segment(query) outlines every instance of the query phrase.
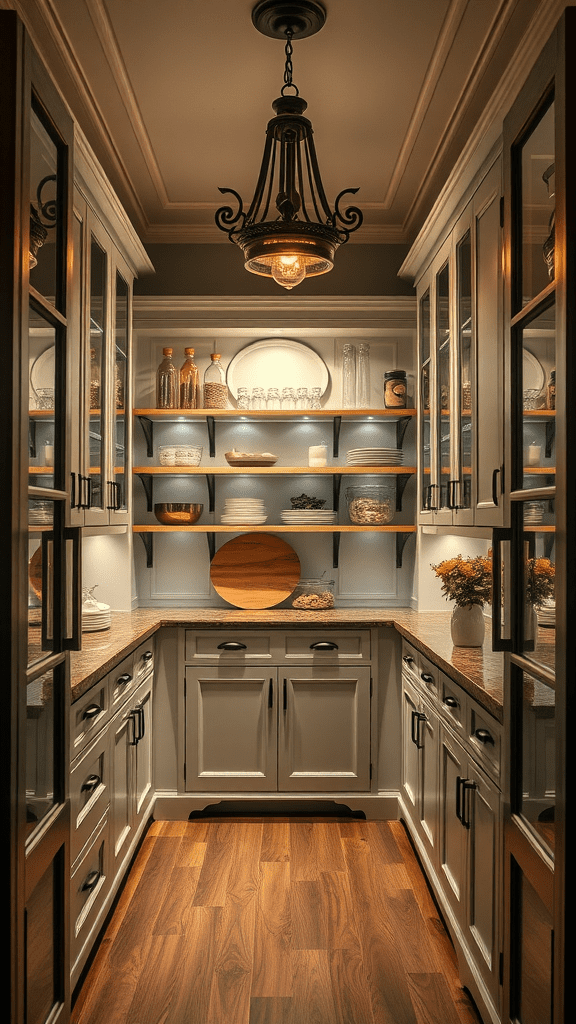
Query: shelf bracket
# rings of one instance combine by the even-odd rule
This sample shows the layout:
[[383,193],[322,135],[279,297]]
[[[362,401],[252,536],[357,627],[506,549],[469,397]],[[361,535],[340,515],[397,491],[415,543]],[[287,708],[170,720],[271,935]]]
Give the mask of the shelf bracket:
[[342,478],[340,474],[334,474],[332,478],[333,482],[333,508],[337,513],[339,509],[340,494]]
[[206,480],[209,498],[209,512],[212,513],[215,511],[215,478],[214,474],[206,473]]
[[403,556],[403,550],[410,535],[410,533],[397,532],[396,535],[396,568],[402,568]]
[[334,416],[333,421],[333,457],[337,458],[339,454],[339,442],[342,416]]
[[145,493],[147,505],[147,512],[153,512],[153,478],[151,474],[144,474],[138,473],[137,475],[141,481]]
[[556,423],[555,420],[547,420],[545,430],[545,458],[551,458],[552,452],[552,448],[554,443],[556,427]]
[[402,500],[405,488],[410,478],[410,474],[399,473],[396,477],[396,511],[402,511]]
[[140,533],[139,535],[144,545],[146,553],[146,562],[147,568],[151,568],[153,565],[153,533]]
[[146,442],[147,452],[147,458],[153,458],[153,422],[149,417],[139,416],[139,418]]
[[341,534],[338,530],[338,532],[333,533],[332,541],[333,555],[333,568],[338,570],[339,564],[339,555]]
[[409,417],[403,417],[397,421],[396,428],[396,436],[397,448],[401,449],[403,444],[404,438],[410,421]]
[[215,455],[215,420],[214,416],[208,415],[206,418],[207,429],[208,433],[209,447],[209,457],[214,459]]
[[36,431],[36,421],[31,418],[29,420],[29,454],[31,459],[35,459],[37,454]]
[[214,558],[215,552],[215,532],[208,532],[206,536],[207,536],[208,547],[209,551],[209,556],[211,562]]

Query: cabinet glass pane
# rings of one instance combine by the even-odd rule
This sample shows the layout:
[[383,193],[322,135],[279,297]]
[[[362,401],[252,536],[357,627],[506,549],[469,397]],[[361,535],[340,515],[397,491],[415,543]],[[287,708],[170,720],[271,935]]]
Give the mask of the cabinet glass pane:
[[26,826],[29,835],[51,810],[55,803],[54,781],[54,675],[51,670],[27,685],[26,765]]
[[449,312],[450,294],[450,276],[449,267],[447,263],[436,276],[436,365],[440,421],[439,426],[439,455],[440,485],[438,507],[442,509],[450,508],[450,439],[451,435],[450,412],[450,375],[451,371],[450,348],[450,316]]
[[62,254],[59,250],[61,234],[58,229],[58,223],[62,213],[59,202],[58,175],[58,149],[34,109],[31,114],[30,153],[30,251],[29,255],[30,283],[49,300],[58,305],[59,279]]
[[551,305],[522,330],[522,368],[523,428],[521,433],[523,477],[522,487],[527,488],[555,485],[555,369],[556,363],[555,340],[555,306]]
[[555,692],[553,686],[524,671],[522,683],[522,744],[523,750],[521,783],[518,788],[520,795],[520,813],[531,828],[538,842],[553,854],[555,846]]
[[40,660],[54,649],[53,628],[54,538],[53,529],[54,503],[48,500],[30,499],[28,505],[28,520],[29,528],[27,577],[29,581],[28,596],[28,664],[31,665]]
[[36,885],[26,905],[26,1024],[45,1024],[54,1012],[59,1001],[58,985],[62,967],[57,963],[61,948],[61,939],[58,933],[61,878],[62,874],[60,857],[57,857],[48,867]]
[[431,381],[430,377],[431,363],[430,359],[431,315],[430,293],[426,292],[420,302],[420,389],[421,453],[420,465],[421,481],[421,504],[423,509],[429,509],[431,504],[430,497],[431,492],[430,488],[431,482],[430,473],[431,469],[430,398]]
[[114,502],[116,509],[125,509],[127,505],[127,460],[128,452],[126,411],[125,404],[127,388],[129,309],[129,289],[127,284],[117,271],[116,277],[115,340],[115,372],[114,391],[115,425],[114,480],[115,487]]
[[523,652],[526,656],[553,670],[555,665],[555,501],[547,499],[536,499],[523,502],[524,544],[524,618],[525,622]]
[[471,308],[471,235],[468,231],[458,244],[456,261],[457,273],[457,314],[459,377],[459,387],[460,391],[458,408],[460,437],[460,458],[458,494],[454,495],[455,505],[465,508],[471,508],[472,412],[472,331]]
[[512,924],[511,946],[512,994],[511,1018],[518,1024],[551,1024],[553,1019],[552,998],[553,930],[550,913],[517,862],[513,861],[512,905],[510,909],[510,917]]
[[102,509],[105,507],[106,500],[103,484],[105,445],[104,431],[105,413],[105,367],[104,360],[106,340],[107,255],[93,236],[90,247],[90,347],[89,392],[90,410],[89,423],[90,495],[90,508]]
[[554,104],[552,103],[540,117],[521,147],[521,302],[523,306],[538,294],[554,277],[554,233],[555,189]]
[[53,488],[54,484],[55,445],[55,408],[59,395],[56,382],[56,331],[36,309],[30,308],[29,317],[29,362],[30,366],[29,387],[29,485]]

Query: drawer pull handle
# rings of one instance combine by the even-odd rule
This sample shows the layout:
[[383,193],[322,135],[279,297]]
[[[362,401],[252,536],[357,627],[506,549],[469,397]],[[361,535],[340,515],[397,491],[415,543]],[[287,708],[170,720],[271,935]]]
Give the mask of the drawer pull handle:
[[273,678],[270,678],[269,685],[268,704],[268,708],[271,709],[273,708]]
[[494,740],[492,736],[488,730],[479,728],[475,731],[474,735],[480,742],[485,743],[490,743],[494,744]]
[[240,642],[228,641],[222,643],[218,645],[217,649],[227,651],[234,651],[247,650],[246,645]]
[[443,698],[443,703],[450,708],[457,708],[460,706],[459,702],[455,697],[451,696],[447,696]]
[[83,784],[81,788],[81,792],[88,791],[92,791],[96,789],[101,782],[101,777],[96,774],[92,774],[87,777]]
[[403,660],[406,664],[410,665],[414,663],[414,659],[413,657],[409,655],[405,655],[404,657],[403,655]]
[[287,709],[287,681],[285,678],[283,681],[283,710],[286,711]]
[[96,886],[101,877],[101,873],[97,870],[95,870],[89,873],[81,887],[81,891],[89,891],[93,890]]
[[310,649],[316,651],[327,651],[338,650],[338,646],[336,643],[327,641],[320,641],[314,643],[310,645]]
[[85,709],[83,713],[83,719],[88,720],[95,718],[102,713],[103,709],[102,707],[96,704],[91,704]]
[[411,735],[412,741],[418,749],[422,749],[423,745],[421,738],[420,724],[427,721],[427,717],[425,713],[414,710],[412,712]]
[[132,680],[132,675],[125,673],[121,675],[116,679],[116,684],[120,686],[124,686]]
[[142,660],[144,661],[148,661],[152,659],[153,657],[153,652],[151,651],[146,651],[142,656]]
[[431,674],[427,673],[421,673],[421,679],[426,683],[434,683],[435,681],[434,677]]

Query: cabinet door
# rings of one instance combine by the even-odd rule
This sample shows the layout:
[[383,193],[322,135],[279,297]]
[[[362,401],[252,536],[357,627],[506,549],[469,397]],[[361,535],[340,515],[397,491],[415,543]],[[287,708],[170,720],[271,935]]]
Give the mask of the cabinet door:
[[116,872],[131,841],[133,833],[133,796],[131,783],[132,767],[132,745],[134,737],[134,720],[128,707],[112,720],[110,731],[113,783],[110,817],[110,840],[113,863],[112,876],[116,877]]
[[370,787],[370,669],[366,667],[351,670],[343,666],[302,668],[293,670],[281,682],[279,717],[278,782],[280,791],[367,791]]
[[191,791],[275,791],[277,787],[277,679],[275,668],[263,675],[261,666],[210,666],[203,668],[191,666],[186,669],[186,790]]
[[402,770],[401,789],[406,810],[415,828],[418,821],[419,767],[420,756],[416,740],[416,724],[419,712],[419,697],[415,688],[403,674],[402,685]]
[[466,927],[467,939],[476,963],[486,982],[496,1004],[498,1003],[499,973],[498,957],[499,951],[498,937],[499,933],[498,909],[500,905],[499,892],[499,865],[501,861],[499,817],[500,811],[500,794],[494,784],[470,761],[467,776],[472,787],[468,834],[468,896],[466,910]]
[[135,827],[139,824],[148,804],[153,787],[152,741],[152,699],[153,681],[151,676],[148,681],[137,691],[135,704],[131,708],[134,721],[136,741],[133,745],[132,785],[134,805]]
[[457,919],[463,927],[466,893],[466,864],[467,830],[463,824],[464,804],[469,805],[469,790],[463,789],[467,778],[467,760],[464,750],[450,735],[447,731],[441,728],[440,737],[439,838],[439,860],[440,880],[445,897]]
[[439,740],[438,736],[439,728],[438,717],[431,707],[426,702],[422,702],[418,728],[418,742],[420,750],[419,810],[420,828],[431,859],[435,862],[436,858],[438,827],[438,760]]
[[488,172],[473,199],[473,219],[475,270],[475,428],[474,436],[475,524],[485,526],[504,526],[503,480],[504,412],[504,367],[503,350],[500,200],[502,188],[500,160]]

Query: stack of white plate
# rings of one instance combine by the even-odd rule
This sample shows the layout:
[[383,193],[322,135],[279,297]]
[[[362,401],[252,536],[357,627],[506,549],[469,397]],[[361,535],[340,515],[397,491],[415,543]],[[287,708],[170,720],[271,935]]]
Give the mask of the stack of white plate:
[[256,498],[229,498],[225,500],[224,511],[221,517],[221,524],[226,525],[261,525],[265,523],[267,519],[267,510],[262,499]]
[[281,522],[286,525],[309,525],[313,524],[330,525],[337,523],[337,514],[334,510],[316,509],[292,509],[281,511]]
[[90,632],[104,630],[110,628],[111,624],[111,614],[110,605],[98,602],[96,608],[82,608],[82,632]]
[[403,451],[395,448],[372,447],[374,448],[364,448],[352,449],[347,452],[347,464],[358,466],[392,466],[401,465],[403,461]]

